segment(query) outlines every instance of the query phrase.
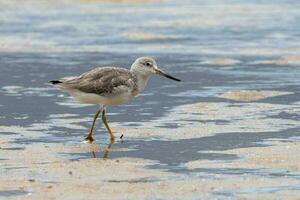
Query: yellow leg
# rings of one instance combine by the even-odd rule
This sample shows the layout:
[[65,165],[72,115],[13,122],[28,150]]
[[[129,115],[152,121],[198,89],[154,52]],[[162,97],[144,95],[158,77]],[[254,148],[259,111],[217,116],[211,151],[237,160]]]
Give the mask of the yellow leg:
[[112,132],[107,122],[105,108],[103,108],[102,115],[102,120],[104,124],[110,135],[111,144],[112,143],[114,143],[115,139],[115,137]]
[[94,141],[93,137],[92,136],[95,125],[96,119],[98,118],[99,114],[101,111],[101,109],[100,109],[95,113],[92,126],[90,130],[87,135],[86,135],[84,140],[90,142],[90,143]]

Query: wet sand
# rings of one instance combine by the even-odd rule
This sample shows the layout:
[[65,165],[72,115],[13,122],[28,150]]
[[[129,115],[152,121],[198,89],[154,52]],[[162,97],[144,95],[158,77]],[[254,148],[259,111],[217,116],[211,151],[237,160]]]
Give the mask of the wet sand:
[[[235,159],[224,160],[198,159],[182,163],[179,171],[153,167],[162,164],[154,159],[133,158],[125,156],[119,157],[114,156],[115,153],[128,153],[135,150],[124,147],[119,140],[110,150],[104,144],[66,143],[44,143],[14,144],[14,140],[19,137],[41,137],[42,132],[16,128],[9,130],[2,127],[2,131],[13,133],[17,131],[23,132],[23,136],[13,134],[1,135],[0,165],[2,170],[0,185],[8,199],[80,199],[84,198],[93,199],[137,199],[141,198],[152,199],[193,199],[200,196],[206,199],[221,198],[272,199],[275,194],[277,198],[292,199],[297,199],[297,192],[300,188],[299,181],[300,173],[298,152],[300,139],[267,140],[262,141],[251,147],[231,148],[220,150],[199,150],[199,153],[210,154],[234,155]],[[266,119],[259,128],[258,122],[266,118],[260,112],[266,113],[270,112],[274,114],[274,107],[268,104],[254,103],[249,107],[248,103],[234,103],[224,105],[224,103],[203,103],[175,107],[171,113],[153,122],[146,122],[135,131],[128,129],[119,130],[117,124],[113,123],[114,130],[124,133],[127,141],[138,137],[167,138],[169,142],[185,139],[200,139],[209,135],[216,135],[232,131],[248,132],[249,135],[263,131],[280,130],[297,124],[291,124],[294,120],[269,123]],[[198,113],[201,120],[221,120],[230,119],[231,124],[226,125],[213,123],[189,123],[186,115],[190,115]],[[165,122],[166,120],[181,121],[180,127],[171,129],[163,128],[144,128],[150,126],[155,126],[156,121]],[[288,109],[292,112],[298,111],[298,106],[286,106],[276,107],[277,112]],[[269,92],[260,91],[260,96],[270,97]],[[236,124],[233,122],[243,115],[243,120]],[[238,111],[233,109],[235,104],[239,105]],[[177,110],[176,119],[173,115]],[[246,91],[240,91],[244,96]],[[184,174],[180,171],[190,171]],[[257,100],[254,94],[253,100]],[[274,96],[279,94],[274,92]],[[256,127],[251,127],[254,123]],[[205,135],[200,133],[205,131]]]

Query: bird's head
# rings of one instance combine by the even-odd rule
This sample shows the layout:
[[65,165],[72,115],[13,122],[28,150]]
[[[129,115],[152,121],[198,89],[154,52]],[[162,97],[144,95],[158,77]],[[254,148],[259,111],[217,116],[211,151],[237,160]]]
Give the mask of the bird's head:
[[168,74],[162,70],[158,67],[156,62],[153,58],[147,57],[141,57],[137,59],[136,59],[134,63],[132,64],[131,69],[133,71],[141,75],[145,76],[158,75],[163,76],[176,81],[180,81],[180,79],[178,79]]

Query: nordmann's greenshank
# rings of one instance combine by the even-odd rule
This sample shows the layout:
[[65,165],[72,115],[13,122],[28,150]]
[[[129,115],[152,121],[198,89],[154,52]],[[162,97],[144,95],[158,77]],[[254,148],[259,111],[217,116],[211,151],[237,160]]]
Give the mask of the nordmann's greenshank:
[[58,80],[49,81],[60,89],[67,92],[81,102],[81,103],[94,104],[100,105],[100,109],[95,113],[92,125],[88,133],[85,137],[86,141],[90,142],[94,141],[92,136],[95,125],[95,122],[101,112],[102,112],[102,120],[110,136],[112,143],[114,140],[114,136],[107,122],[106,115],[106,107],[112,105],[122,104],[130,100],[142,91],[143,91],[150,77],[155,74],[163,76],[176,81],[181,81],[160,69],[159,69],[154,59],[149,57],[140,57],[133,63],[130,70],[116,67],[98,67],[80,75],[75,77],[65,77]]

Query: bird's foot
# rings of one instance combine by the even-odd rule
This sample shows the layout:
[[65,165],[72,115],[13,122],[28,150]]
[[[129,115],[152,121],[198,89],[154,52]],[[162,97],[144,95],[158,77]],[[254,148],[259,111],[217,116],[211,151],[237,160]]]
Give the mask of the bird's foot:
[[87,134],[84,139],[85,142],[91,143],[95,140],[94,139],[91,134]]

